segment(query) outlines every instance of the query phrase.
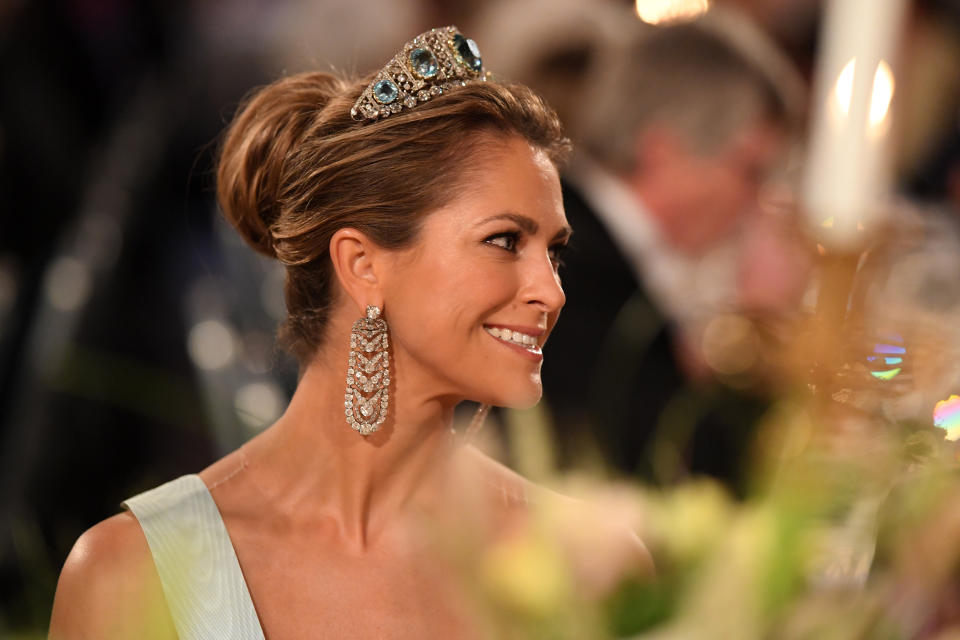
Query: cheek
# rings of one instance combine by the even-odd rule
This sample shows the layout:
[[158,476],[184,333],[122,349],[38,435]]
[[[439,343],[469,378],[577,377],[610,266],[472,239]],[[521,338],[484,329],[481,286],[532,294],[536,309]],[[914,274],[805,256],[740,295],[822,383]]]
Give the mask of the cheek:
[[724,169],[710,183],[710,188],[705,190],[704,197],[712,214],[706,222],[709,227],[719,231],[727,229],[733,225],[746,210],[750,202],[751,191],[748,185],[731,171]]
[[415,350],[445,351],[448,358],[451,350],[460,351],[464,348],[463,339],[471,335],[495,311],[511,303],[516,291],[515,278],[504,265],[494,265],[482,260],[465,260],[463,255],[453,256],[446,253],[438,253],[431,257],[397,269],[387,290],[391,293],[385,302],[391,322],[403,343]]
[[735,191],[734,186],[730,173],[718,160],[698,159],[687,165],[685,173],[674,181],[678,191],[688,199],[687,203],[702,213],[704,218],[708,218],[705,223],[710,224],[719,212],[725,210]]

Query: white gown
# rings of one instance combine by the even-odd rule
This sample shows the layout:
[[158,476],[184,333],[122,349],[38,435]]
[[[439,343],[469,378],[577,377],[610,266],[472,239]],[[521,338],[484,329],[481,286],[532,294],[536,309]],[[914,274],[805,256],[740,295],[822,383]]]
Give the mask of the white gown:
[[264,635],[228,533],[216,505],[204,483],[198,475],[187,475],[126,500],[123,504],[137,518],[145,535],[161,581],[165,597],[180,640],[210,640],[217,639],[264,640]]

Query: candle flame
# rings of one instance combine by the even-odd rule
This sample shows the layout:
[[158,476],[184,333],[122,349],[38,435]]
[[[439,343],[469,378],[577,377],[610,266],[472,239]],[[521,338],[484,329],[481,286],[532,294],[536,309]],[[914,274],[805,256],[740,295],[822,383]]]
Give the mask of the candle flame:
[[710,8],[711,0],[636,0],[635,9],[637,16],[646,23],[654,25],[669,22],[692,19],[704,13]]
[[848,116],[852,100],[853,84],[856,68],[856,59],[851,59],[844,67],[837,79],[835,86],[834,92],[836,103],[839,107],[840,111],[844,117]]
[[881,60],[875,72],[870,105],[869,125],[871,133],[883,133],[895,87],[894,77],[891,68],[885,61]]
[[[886,132],[890,107],[895,88],[895,82],[893,73],[887,61],[882,60],[878,63],[874,76],[872,85],[867,128],[868,132],[872,136],[878,136]],[[831,100],[836,110],[835,116],[839,116],[835,124],[839,127],[849,115],[853,96],[853,90],[858,61],[854,58],[847,62],[838,76],[833,90]]]

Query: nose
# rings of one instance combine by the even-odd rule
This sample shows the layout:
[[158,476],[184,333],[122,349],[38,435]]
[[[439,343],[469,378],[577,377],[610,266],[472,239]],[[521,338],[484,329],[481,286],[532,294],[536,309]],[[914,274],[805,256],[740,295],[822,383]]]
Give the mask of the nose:
[[542,256],[538,256],[529,264],[526,282],[522,294],[523,303],[536,306],[541,311],[549,314],[557,312],[562,308],[566,300],[559,276],[548,252],[546,250]]

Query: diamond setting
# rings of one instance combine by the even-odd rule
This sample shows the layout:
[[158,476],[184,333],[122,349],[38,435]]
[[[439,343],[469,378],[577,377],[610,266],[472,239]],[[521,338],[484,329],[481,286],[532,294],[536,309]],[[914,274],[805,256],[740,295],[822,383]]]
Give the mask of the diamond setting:
[[352,327],[347,371],[344,410],[347,424],[364,436],[376,431],[385,420],[389,404],[389,394],[388,389],[390,381],[388,348],[389,342],[386,323],[380,316],[380,308],[368,305],[366,317],[357,320]]
[[415,107],[419,104],[473,81],[487,81],[488,75],[483,69],[479,49],[474,41],[461,35],[455,26],[432,29],[423,33],[404,45],[401,51],[380,70],[360,95],[351,110],[351,117],[358,121],[374,121]]

